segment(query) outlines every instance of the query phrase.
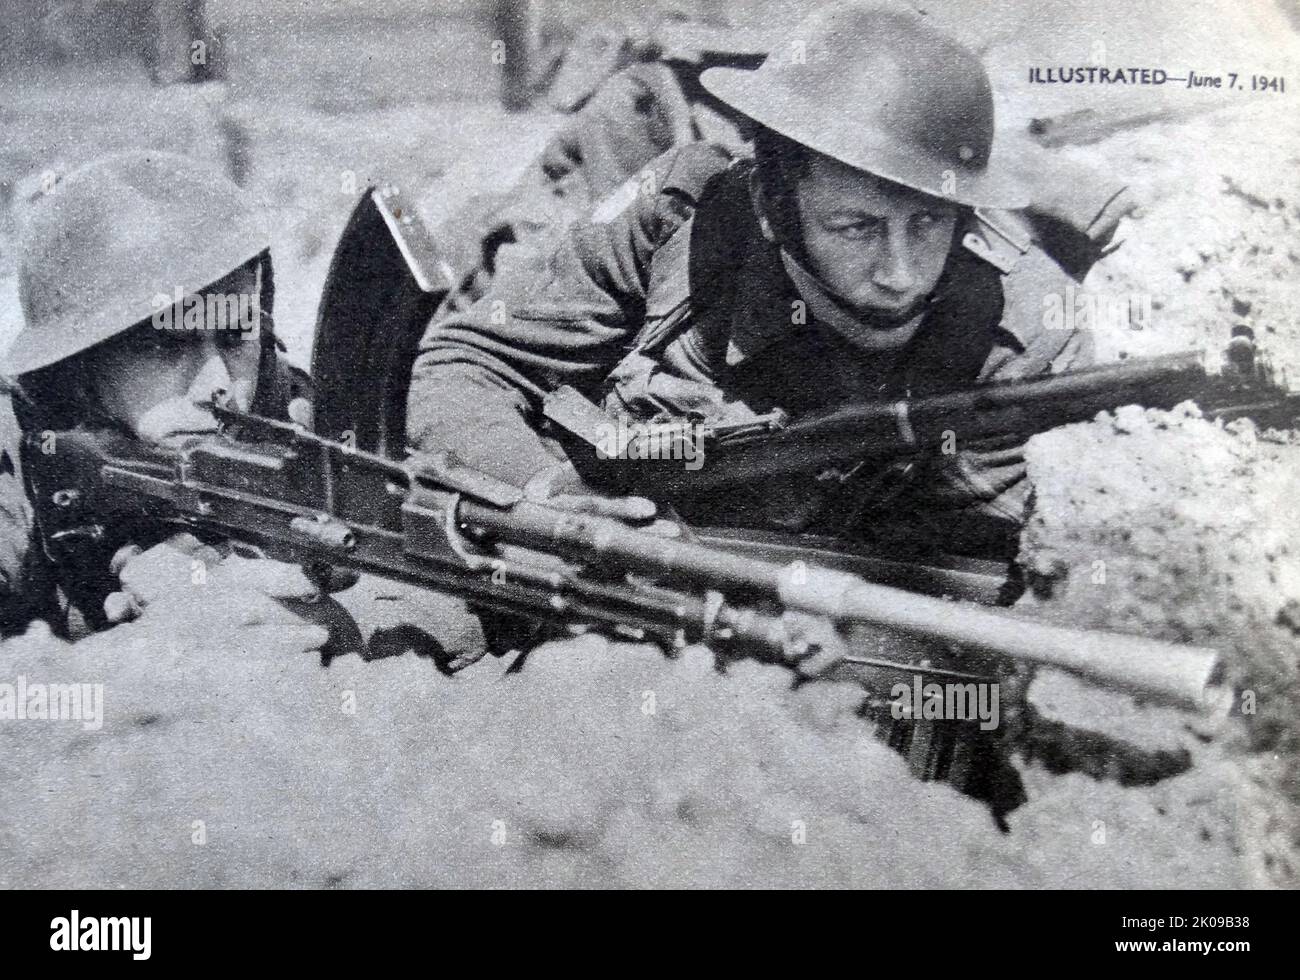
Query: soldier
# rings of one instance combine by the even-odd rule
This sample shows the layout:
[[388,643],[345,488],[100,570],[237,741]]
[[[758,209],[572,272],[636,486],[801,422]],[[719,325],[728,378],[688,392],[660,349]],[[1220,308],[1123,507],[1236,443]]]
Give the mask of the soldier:
[[[755,126],[754,161],[738,161],[703,143],[673,149],[599,205],[553,249],[503,273],[475,306],[430,324],[414,367],[408,413],[409,441],[425,450],[451,449],[475,465],[536,495],[599,493],[569,460],[574,442],[542,421],[539,403],[550,390],[570,384],[615,415],[634,420],[693,414],[712,422],[742,421],[778,407],[794,415],[863,399],[927,394],[990,379],[1052,372],[1088,364],[1091,345],[1079,331],[1044,329],[1041,285],[1013,299],[1002,278],[1019,254],[1008,257],[985,209],[1018,208],[1027,201],[1011,170],[993,156],[993,95],[979,58],[900,4],[834,5],[807,18],[757,71],[715,67],[702,75],[703,86]],[[980,553],[1008,551],[1025,513],[1024,465],[1017,446],[962,447],[960,452],[910,464],[904,490],[884,495],[885,474],[832,473],[748,488],[696,504],[687,517],[707,522],[859,534],[903,525],[905,543],[925,540]],[[1022,264],[1064,282],[1067,275],[1035,248]],[[1113,229],[1118,206],[1108,197],[1085,227]]]
[[[118,585],[108,569],[96,581],[71,580],[49,561],[38,538],[23,482],[19,432],[30,435],[28,451],[58,452],[56,432],[84,425],[116,429],[155,445],[218,428],[215,417],[202,404],[221,391],[243,408],[284,409],[292,381],[278,367],[270,314],[273,288],[268,236],[240,190],[223,177],[183,157],[157,152],[131,152],[104,158],[73,173],[31,209],[21,234],[19,284],[24,324],[8,355],[13,413],[5,405],[3,463],[0,467],[0,600],[5,631],[20,629],[32,618],[41,618],[75,635],[80,620],[94,627],[107,622],[102,600]],[[289,595],[316,593],[298,570],[270,562],[255,565],[263,581],[279,580]],[[200,546],[191,539],[175,539],[167,548],[187,571]]]
[[[22,479],[21,432],[28,452],[59,452],[57,433],[79,426],[117,430],[151,444],[167,445],[218,428],[207,402],[221,392],[240,409],[309,422],[308,381],[281,357],[272,324],[273,284],[268,232],[241,190],[222,176],[182,157],[152,152],[124,152],[77,170],[32,209],[20,239],[20,291],[25,323],[9,354],[13,409],[3,405],[0,474],[0,631],[14,633],[39,618],[70,638],[145,614],[140,628],[172,640],[185,636],[228,652],[361,651],[372,657],[414,650],[437,657],[481,656],[485,642],[478,622],[460,603],[417,589],[402,589],[370,576],[334,575],[327,583],[307,576],[301,569],[219,541],[202,541],[143,521],[129,530],[135,543],[120,550],[109,568],[74,569],[50,562],[39,539]],[[335,598],[321,595],[350,585]]]

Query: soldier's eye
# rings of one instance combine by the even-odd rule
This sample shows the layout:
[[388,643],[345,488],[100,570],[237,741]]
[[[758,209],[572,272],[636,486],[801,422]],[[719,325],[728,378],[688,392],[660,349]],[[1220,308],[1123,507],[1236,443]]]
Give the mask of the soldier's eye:
[[831,230],[844,237],[855,239],[865,238],[878,234],[883,226],[883,222],[880,218],[868,217],[859,217],[854,219],[835,221],[831,223]]
[[233,349],[251,341],[256,331],[251,326],[246,328],[227,329],[217,332],[217,342],[220,347],[227,349]]
[[175,350],[184,346],[192,335],[179,331],[150,327],[140,329],[136,336],[131,339],[131,345],[138,351],[145,353]]

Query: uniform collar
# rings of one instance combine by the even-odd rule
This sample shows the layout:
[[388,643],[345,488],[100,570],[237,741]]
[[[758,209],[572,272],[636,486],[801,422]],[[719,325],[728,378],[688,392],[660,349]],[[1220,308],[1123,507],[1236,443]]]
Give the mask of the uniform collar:
[[[940,286],[936,290],[936,302],[953,302],[952,292],[958,289],[975,274],[975,270],[995,269],[1004,282],[1029,252],[1032,242],[1021,218],[1008,212],[993,212],[977,208],[969,217],[960,232],[959,246],[954,248]],[[1028,319],[1003,315],[997,329],[1013,338],[1022,351],[1037,337],[1039,331],[1036,324]]]

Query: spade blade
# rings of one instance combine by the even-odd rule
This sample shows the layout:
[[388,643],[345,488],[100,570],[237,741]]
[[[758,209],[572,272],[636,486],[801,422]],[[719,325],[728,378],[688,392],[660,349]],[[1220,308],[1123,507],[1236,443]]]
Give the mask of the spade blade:
[[394,187],[368,188],[351,215],[332,260],[318,312],[311,371],[314,392],[314,431],[325,438],[350,442],[357,448],[399,459],[405,455],[406,395],[418,342],[435,309],[452,287],[452,272],[427,228]]

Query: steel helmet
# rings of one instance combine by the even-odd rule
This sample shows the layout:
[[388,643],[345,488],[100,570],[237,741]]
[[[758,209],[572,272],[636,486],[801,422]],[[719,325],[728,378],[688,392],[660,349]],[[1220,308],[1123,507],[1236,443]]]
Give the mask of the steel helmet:
[[150,317],[158,308],[155,296],[195,295],[269,249],[269,235],[239,188],[219,173],[182,156],[152,151],[131,151],[102,158],[70,174],[28,212],[19,240],[19,294],[25,321],[8,354],[9,369],[15,376],[47,367],[120,334]]
[[1012,168],[993,159],[994,105],[989,77],[977,55],[899,2],[840,2],[808,16],[790,33],[771,45],[771,53],[756,71],[719,67],[704,71],[701,81],[714,96],[769,129],[843,163],[922,192],[974,207],[1019,208],[1028,201]]

